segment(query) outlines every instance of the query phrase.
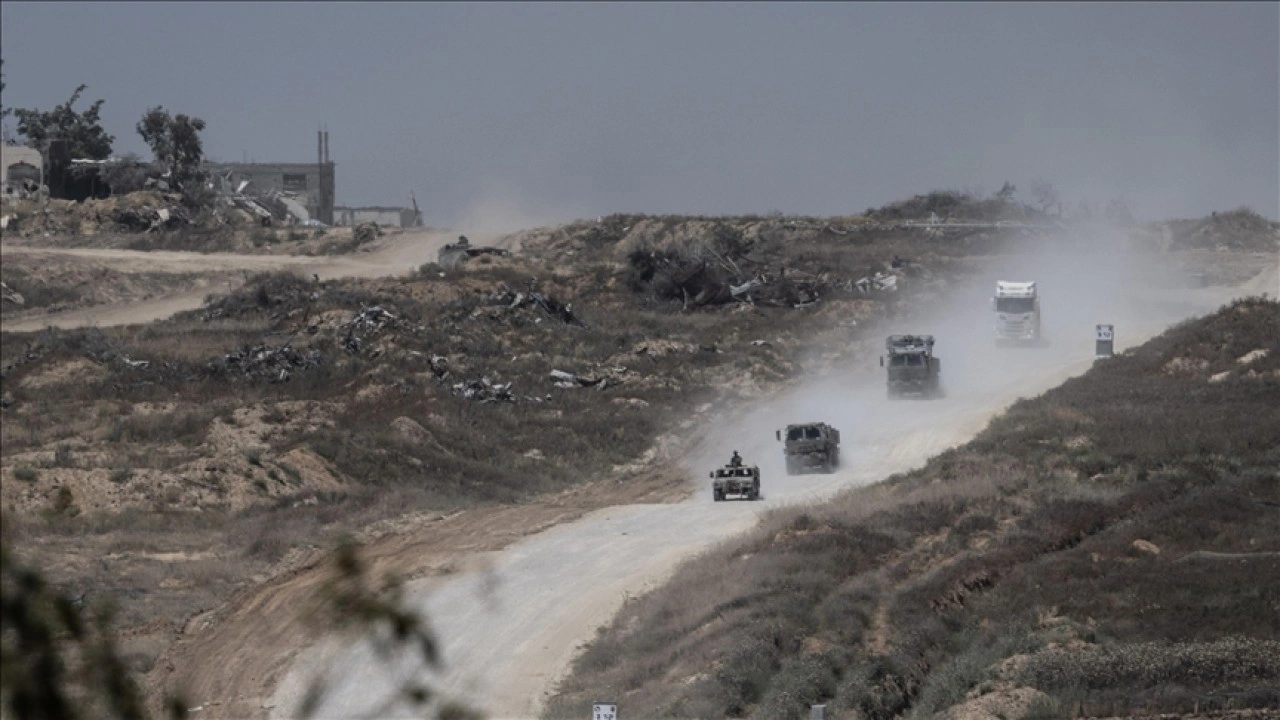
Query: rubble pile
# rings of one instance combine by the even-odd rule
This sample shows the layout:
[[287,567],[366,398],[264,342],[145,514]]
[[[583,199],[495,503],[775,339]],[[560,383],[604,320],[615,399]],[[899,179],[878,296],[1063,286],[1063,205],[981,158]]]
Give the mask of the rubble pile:
[[[26,237],[45,235],[95,235],[101,233],[145,233],[191,226],[209,228],[241,225],[327,227],[309,215],[302,195],[276,190],[257,192],[248,180],[235,183],[228,177],[214,177],[206,185],[206,193],[197,202],[185,197],[163,176],[149,178],[135,190],[105,197],[90,197],[80,202],[49,197],[47,189],[42,186],[40,192],[23,192],[14,197],[5,196],[0,222],[7,235]],[[375,224],[367,224],[357,229],[357,238],[371,239],[383,233]]]
[[732,259],[725,257],[709,259],[656,251],[634,253],[630,258],[633,288],[651,290],[658,298],[681,300],[684,309],[738,302],[779,307],[802,308],[817,303],[824,292],[842,292],[866,295],[897,291],[899,279],[909,273],[899,259],[886,263],[885,268],[858,279],[835,277],[828,273],[818,276],[801,271],[782,269],[777,272],[758,272],[748,275]]
[[48,199],[42,200],[28,199],[7,203],[2,218],[5,233],[14,237],[27,237],[43,235],[92,235],[104,232],[131,233],[169,230],[195,223],[190,214],[182,204],[180,195],[150,190],[144,190],[123,195],[97,199],[91,198],[79,203],[71,200]]
[[145,206],[141,208],[125,207],[116,208],[111,214],[111,220],[116,224],[118,228],[136,232],[154,232],[158,230],[171,230],[183,225],[194,224],[186,210],[180,204],[171,208],[153,208]]
[[[305,205],[305,198],[297,193],[274,189],[258,190],[251,180],[236,180],[233,172],[222,175],[215,175],[208,186],[216,193],[219,205],[226,209],[235,209],[235,214],[227,213],[232,219],[249,220],[263,226],[289,226],[326,227],[323,223],[311,217]],[[226,222],[225,218],[215,210],[219,222]]]

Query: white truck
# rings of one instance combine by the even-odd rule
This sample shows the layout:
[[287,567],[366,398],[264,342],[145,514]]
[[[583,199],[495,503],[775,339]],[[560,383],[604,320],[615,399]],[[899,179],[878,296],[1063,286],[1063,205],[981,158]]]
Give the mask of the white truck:
[[997,344],[1010,343],[1037,343],[1041,340],[1040,309],[1035,281],[1016,282],[1010,281],[997,281],[995,294],[992,304],[995,314],[995,334]]

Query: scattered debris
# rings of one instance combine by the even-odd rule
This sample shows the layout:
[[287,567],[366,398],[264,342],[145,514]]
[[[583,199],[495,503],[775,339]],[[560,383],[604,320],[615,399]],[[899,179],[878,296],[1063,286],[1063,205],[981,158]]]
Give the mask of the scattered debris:
[[536,305],[542,309],[549,315],[566,324],[587,328],[586,324],[572,312],[572,303],[563,303],[556,299],[533,290],[537,278],[529,280],[529,292],[517,293],[504,283],[500,283],[500,289],[489,296],[490,302],[501,305],[510,310]]
[[120,355],[120,359],[124,364],[132,369],[145,369],[150,367],[151,365],[150,361],[134,360],[125,355]]
[[1260,349],[1256,349],[1238,358],[1236,362],[1242,365],[1247,365],[1255,361],[1266,357],[1270,352],[1266,349]]
[[1160,554],[1161,552],[1160,548],[1153,543],[1142,539],[1136,539],[1131,543],[1132,547],[1140,552],[1155,556]]
[[447,358],[440,356],[432,356],[429,360],[429,365],[434,375],[437,379],[444,380],[449,376],[448,362]]
[[487,376],[479,379],[456,384],[452,387],[454,394],[468,399],[472,399],[482,403],[505,402],[514,402],[514,397],[511,392],[512,383],[500,384],[493,384]]
[[351,321],[339,328],[343,335],[343,344],[349,352],[356,353],[360,351],[366,337],[381,331],[386,325],[396,322],[396,317],[379,306],[371,306],[361,310]]
[[765,284],[765,280],[762,275],[757,277],[747,282],[737,286],[730,286],[730,290],[731,296],[735,299],[757,289]]
[[573,314],[571,303],[562,303],[555,299],[536,292],[530,292],[529,298],[550,315],[568,324],[586,328],[586,324]]
[[818,301],[820,288],[829,284],[829,280],[798,271],[782,269],[777,274],[762,272],[746,273],[739,263],[760,264],[746,257],[736,259],[704,249],[702,255],[691,256],[671,251],[635,251],[629,257],[634,284],[647,285],[661,298],[682,300],[683,309],[736,302],[784,307],[805,307]]
[[293,349],[291,341],[273,349],[265,345],[248,346],[237,352],[229,353],[219,360],[209,364],[205,370],[211,375],[238,373],[243,376],[261,378],[273,383],[287,382],[294,371],[301,369],[308,369],[320,366],[323,358],[319,350],[313,349],[304,354]]
[[549,376],[556,387],[567,388],[593,387],[600,391],[623,383],[630,372],[626,367],[604,368],[604,374],[597,376],[582,376],[559,370],[551,370]]
[[0,301],[13,303],[19,306],[25,306],[25,299],[21,294],[11,289],[4,283],[0,281]]
[[884,272],[878,272],[873,275],[861,278],[852,283],[852,288],[863,294],[869,294],[875,291],[897,291],[897,286],[898,276]]

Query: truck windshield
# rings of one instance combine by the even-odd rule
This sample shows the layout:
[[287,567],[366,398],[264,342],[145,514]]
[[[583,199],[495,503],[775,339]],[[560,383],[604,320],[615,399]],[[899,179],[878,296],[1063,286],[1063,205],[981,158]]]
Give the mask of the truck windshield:
[[914,355],[896,355],[891,358],[891,365],[895,367],[900,367],[904,366],[915,367],[924,365],[924,355],[912,354]]
[[996,308],[998,312],[1007,313],[1029,313],[1033,311],[1035,302],[1034,298],[996,298]]
[[787,438],[788,441],[797,441],[802,439],[804,435],[804,428],[793,428],[788,431]]

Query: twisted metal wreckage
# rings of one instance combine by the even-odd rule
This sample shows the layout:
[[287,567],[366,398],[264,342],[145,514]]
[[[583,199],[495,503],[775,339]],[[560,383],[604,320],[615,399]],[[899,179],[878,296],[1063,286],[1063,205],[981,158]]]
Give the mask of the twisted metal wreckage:
[[856,280],[837,281],[802,271],[782,269],[776,273],[763,272],[747,273],[732,258],[709,251],[705,254],[691,257],[669,252],[654,251],[631,255],[631,263],[639,278],[663,297],[682,300],[684,309],[737,302],[781,307],[804,308],[817,303],[822,289],[839,289],[866,295],[879,291],[897,291],[900,267],[907,263],[896,258],[891,267]]

